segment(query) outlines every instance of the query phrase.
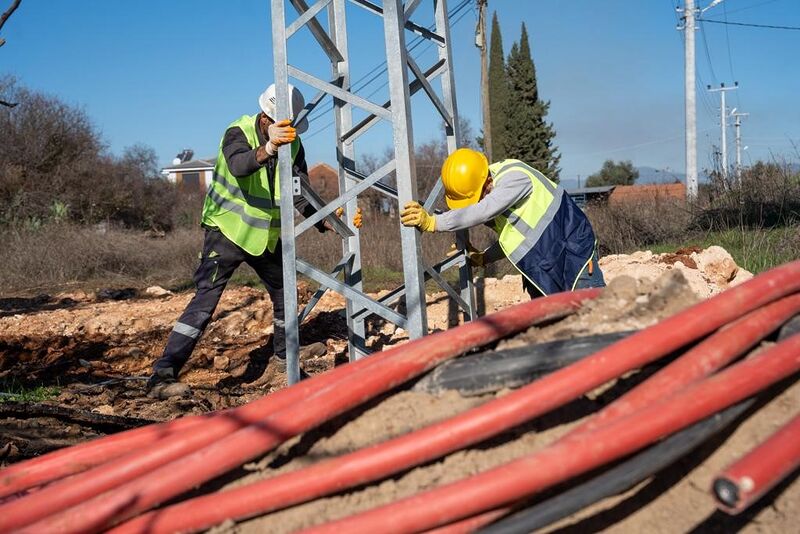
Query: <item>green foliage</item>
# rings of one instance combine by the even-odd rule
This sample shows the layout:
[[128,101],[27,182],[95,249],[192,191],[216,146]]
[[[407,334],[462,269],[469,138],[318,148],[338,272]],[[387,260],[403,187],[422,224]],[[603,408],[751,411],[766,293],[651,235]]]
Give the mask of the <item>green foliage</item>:
[[155,153],[151,148],[139,145],[126,149],[121,158],[111,155],[83,109],[66,104],[59,99],[23,88],[11,77],[0,77],[0,100],[18,102],[15,108],[0,107],[0,128],[3,138],[0,148],[0,226],[15,227],[38,227],[47,221],[87,224],[112,223],[131,228],[171,228],[174,224],[174,210],[177,194],[176,187],[160,177]]
[[501,33],[496,13],[495,11],[492,21],[488,79],[491,125],[491,156],[494,161],[499,161],[507,158],[505,147],[506,128],[508,113],[507,109],[509,98],[509,89]]
[[611,160],[606,160],[603,165],[600,171],[589,176],[586,182],[586,187],[595,187],[613,185],[633,185],[639,176],[639,171],[635,168],[630,160],[626,161],[615,162]]
[[58,395],[60,391],[58,387],[48,386],[26,386],[17,382],[13,377],[9,379],[0,380],[0,403],[7,402],[18,402],[33,403],[45,401],[52,399]]
[[551,180],[558,181],[560,169],[558,165],[561,158],[554,143],[555,131],[552,124],[545,121],[549,106],[549,102],[542,101],[539,96],[534,63],[531,55],[526,27],[523,22],[519,43],[514,43],[509,54],[507,65],[507,72],[510,94],[506,111],[508,120],[506,126],[505,145],[506,157],[522,160],[547,175]]

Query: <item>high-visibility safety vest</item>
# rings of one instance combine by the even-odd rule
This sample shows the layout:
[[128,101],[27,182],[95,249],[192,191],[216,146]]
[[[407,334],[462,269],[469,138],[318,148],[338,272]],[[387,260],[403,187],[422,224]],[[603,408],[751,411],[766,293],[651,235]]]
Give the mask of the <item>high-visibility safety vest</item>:
[[[255,256],[263,254],[265,250],[275,251],[280,235],[280,187],[278,165],[275,166],[274,184],[270,184],[268,170],[264,165],[255,173],[238,179],[229,171],[227,163],[223,154],[221,141],[212,180],[205,198],[201,221],[204,225],[217,228],[229,239],[248,253]],[[228,128],[237,127],[243,131],[250,146],[254,149],[260,145],[256,128],[257,115],[245,115],[232,123]],[[299,137],[291,145],[291,154],[293,163],[300,148]]]
[[518,270],[538,289],[545,295],[574,289],[576,282],[591,260],[596,246],[595,236],[587,217],[565,192],[564,188],[551,181],[542,173],[518,160],[508,159],[488,166],[495,185],[511,173],[521,172],[529,177],[532,183],[532,193],[494,218],[494,227],[499,236],[499,243],[505,255]]

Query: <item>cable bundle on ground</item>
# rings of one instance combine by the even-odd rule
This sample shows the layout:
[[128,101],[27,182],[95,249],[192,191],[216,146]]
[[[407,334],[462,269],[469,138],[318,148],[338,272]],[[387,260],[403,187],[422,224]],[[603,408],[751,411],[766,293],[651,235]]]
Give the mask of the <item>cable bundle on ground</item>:
[[[380,394],[463,352],[517,332],[540,320],[563,316],[598,294],[597,290],[569,293],[531,301],[455,329],[412,342],[308,380],[242,408],[125,433],[0,471],[0,488],[6,495],[56,480],[51,485],[0,506],[0,531],[15,529],[31,532],[87,532],[104,530],[128,518],[114,532],[165,532],[202,530],[230,518],[239,519],[264,514],[380,479],[480,442],[559,407],[616,378],[682,349],[686,353],[555,443],[539,451],[477,475],[312,529],[319,532],[412,532],[440,527],[445,532],[471,531],[507,515],[522,499],[669,438],[687,450],[741,413],[744,400],[800,369],[800,335],[795,335],[745,361],[731,364],[800,310],[800,262],[793,262],[768,272],[637,333],[515,391],[439,423],[353,453],[232,490],[202,496],[134,517],[267,451],[278,444]],[[555,511],[537,512],[535,522],[561,514],[575,503],[562,500]],[[101,451],[102,461],[81,465],[79,460],[93,457],[92,451]],[[121,443],[142,442],[140,450],[123,452]],[[647,456],[639,456],[640,471],[653,465]]]

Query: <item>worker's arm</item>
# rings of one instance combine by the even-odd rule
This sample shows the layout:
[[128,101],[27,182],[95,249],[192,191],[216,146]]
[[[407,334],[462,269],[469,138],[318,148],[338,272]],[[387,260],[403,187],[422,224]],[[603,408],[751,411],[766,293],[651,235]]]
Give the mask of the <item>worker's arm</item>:
[[250,175],[258,171],[262,166],[256,159],[257,148],[252,148],[249,143],[243,131],[238,127],[231,127],[225,133],[223,138],[222,149],[228,168],[232,175],[238,178],[242,178]]
[[502,181],[494,185],[490,193],[477,203],[464,208],[452,210],[436,215],[435,231],[454,231],[473,227],[490,221],[527,196],[531,194],[532,190],[531,178],[519,171],[509,171],[503,177]]

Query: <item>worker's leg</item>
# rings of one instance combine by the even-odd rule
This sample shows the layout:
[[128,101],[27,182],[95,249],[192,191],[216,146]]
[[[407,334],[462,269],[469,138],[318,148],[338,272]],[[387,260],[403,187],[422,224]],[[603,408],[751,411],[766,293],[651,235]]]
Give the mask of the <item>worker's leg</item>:
[[178,320],[169,336],[163,355],[154,365],[155,376],[167,379],[177,377],[180,370],[188,360],[200,336],[208,324],[226,285],[235,270],[244,259],[244,252],[217,230],[207,229],[200,264],[194,275],[193,279],[197,289],[196,293]]
[[598,254],[596,249],[590,262],[580,275],[575,285],[575,289],[595,288],[604,287],[606,286],[603,275],[598,262]]
[[285,362],[286,353],[284,321],[285,317],[283,287],[283,276],[281,243],[278,242],[275,252],[266,251],[259,257],[248,256],[246,261],[258,274],[265,286],[270,296],[273,307],[273,344],[274,356]]

